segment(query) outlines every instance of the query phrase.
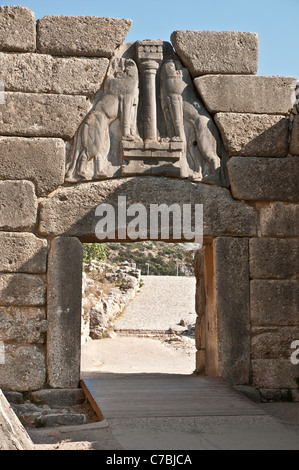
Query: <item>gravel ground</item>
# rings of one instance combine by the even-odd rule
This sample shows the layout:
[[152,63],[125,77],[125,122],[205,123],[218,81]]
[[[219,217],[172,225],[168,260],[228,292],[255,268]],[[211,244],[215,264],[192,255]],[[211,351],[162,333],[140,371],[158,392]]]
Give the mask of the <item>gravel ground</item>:
[[174,276],[146,276],[142,279],[144,284],[135,298],[127,308],[124,313],[115,323],[115,329],[123,331],[126,330],[166,331],[170,328],[179,332],[185,329],[178,324],[183,319],[186,325],[195,323],[196,319],[195,306],[195,293],[196,281],[194,277]]
[[[149,276],[144,276],[143,285],[137,295],[131,302],[124,312],[115,323],[115,330],[117,334],[111,338],[92,341],[82,347],[82,378],[92,378],[99,372],[132,373],[167,373],[190,374],[195,370],[195,338],[180,333],[188,330],[188,325],[194,326],[196,320],[195,307],[195,277]],[[174,334],[165,334],[170,328]],[[180,325],[181,320],[185,322],[185,327]]]

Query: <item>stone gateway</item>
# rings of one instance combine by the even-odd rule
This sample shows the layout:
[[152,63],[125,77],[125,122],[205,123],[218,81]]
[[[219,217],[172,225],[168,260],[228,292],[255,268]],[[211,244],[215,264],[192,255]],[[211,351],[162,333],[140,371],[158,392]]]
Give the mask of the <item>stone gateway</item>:
[[[80,372],[82,265],[82,242],[95,242],[96,210],[100,203],[116,207],[119,197],[126,197],[127,205],[141,204],[147,209],[153,204],[203,205],[203,246],[196,256],[196,368],[209,376],[221,376],[234,385],[253,385],[267,400],[290,391],[295,398],[299,373],[292,344],[299,339],[299,228],[298,224],[299,180],[299,90],[296,77],[257,77],[258,51],[258,34],[242,32],[174,31],[170,44],[157,39],[124,43],[132,20],[111,18],[48,16],[36,21],[34,13],[22,6],[0,6],[0,81],[6,90],[0,105],[0,339],[1,349],[0,388],[6,391],[31,391],[49,388],[78,388]],[[186,242],[183,230],[178,241]]]

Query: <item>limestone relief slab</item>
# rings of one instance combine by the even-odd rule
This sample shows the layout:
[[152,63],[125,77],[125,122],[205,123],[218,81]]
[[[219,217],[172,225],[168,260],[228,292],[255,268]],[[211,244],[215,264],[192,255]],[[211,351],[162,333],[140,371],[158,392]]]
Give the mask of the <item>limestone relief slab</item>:
[[147,40],[125,44],[112,59],[104,82],[96,96],[95,102],[76,133],[69,150],[66,168],[66,181],[72,183],[127,176],[145,175],[168,176],[191,180],[197,182],[227,186],[226,165],[228,158],[217,127],[197,94],[188,70],[182,64],[174,52],[170,44],[159,40]]

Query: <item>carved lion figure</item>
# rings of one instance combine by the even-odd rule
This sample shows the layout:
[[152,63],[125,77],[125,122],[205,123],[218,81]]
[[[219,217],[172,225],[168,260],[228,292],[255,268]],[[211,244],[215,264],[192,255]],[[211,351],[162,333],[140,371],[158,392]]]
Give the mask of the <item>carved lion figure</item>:
[[[162,65],[161,74],[161,100],[162,108],[169,138],[174,141],[186,141],[184,121],[187,121],[193,129],[196,137],[196,145],[205,162],[204,167],[205,169],[202,180],[207,182],[216,183],[219,181],[221,170],[221,162],[219,154],[219,150],[221,143],[219,132],[213,120],[205,108],[196,95],[191,77],[188,70],[177,60],[168,60]],[[200,169],[200,161],[196,161],[195,153],[189,148],[191,156],[194,161],[195,168]]]
[[99,99],[85,119],[77,132],[75,136],[72,157],[67,170],[66,177],[66,181],[71,181],[88,178],[86,170],[88,162],[94,160],[95,165],[94,176],[96,178],[103,176],[102,168],[109,152],[109,128],[112,122],[118,119],[120,120],[122,136],[123,139],[133,140],[136,133],[136,126],[138,99],[139,95],[138,81],[138,70],[135,62],[131,59],[114,59],[111,63]]

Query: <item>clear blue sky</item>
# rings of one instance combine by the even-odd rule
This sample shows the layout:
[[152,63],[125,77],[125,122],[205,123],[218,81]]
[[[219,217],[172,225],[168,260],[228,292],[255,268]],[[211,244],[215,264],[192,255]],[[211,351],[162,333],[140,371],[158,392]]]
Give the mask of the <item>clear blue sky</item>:
[[259,34],[260,52],[258,75],[278,75],[299,77],[299,0],[146,0],[51,0],[47,1],[35,0],[23,0],[22,2],[12,1],[1,2],[0,5],[11,5],[22,4],[34,11],[37,19],[46,15],[78,15],[109,16],[119,18],[132,18],[133,26],[127,37],[126,41],[132,41],[152,38],[157,39],[170,40],[170,34],[175,30],[181,29],[227,31],[231,30],[240,31],[255,32]]

